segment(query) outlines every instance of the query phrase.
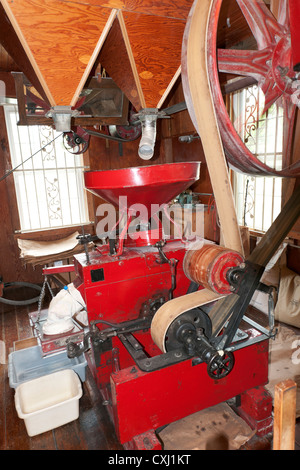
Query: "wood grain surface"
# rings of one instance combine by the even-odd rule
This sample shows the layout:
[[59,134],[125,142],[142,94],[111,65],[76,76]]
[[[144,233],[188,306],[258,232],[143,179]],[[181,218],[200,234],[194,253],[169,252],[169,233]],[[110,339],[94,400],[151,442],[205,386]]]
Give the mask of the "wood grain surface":
[[123,22],[122,21],[122,16],[119,11],[118,17],[113,23],[101,50],[99,56],[99,61],[116,84],[124,93],[138,112],[143,106],[144,101],[139,81],[133,71],[135,68],[135,64],[132,64],[130,60],[130,54],[127,33]]
[[171,81],[177,72],[181,62],[181,46],[185,25],[185,21],[131,12],[123,12],[123,17],[138,75],[145,99],[146,108],[156,108]]
[[[74,0],[79,3],[114,9],[118,9],[124,11],[130,11],[149,14],[159,16],[182,19],[186,20],[190,9],[193,3],[193,0],[153,0]],[[66,2],[69,0],[61,0]]]
[[[62,0],[1,0],[3,5],[46,94],[51,105],[75,105],[90,71],[101,53],[101,58],[110,75],[138,110],[142,107],[155,108],[161,106],[180,73],[181,53],[181,46],[186,19],[193,0],[183,0],[182,2],[149,0],[78,0],[73,2]],[[114,20],[118,13],[119,23]],[[104,42],[109,32],[109,39]]]
[[68,105],[75,100],[74,96],[78,91],[78,87],[88,67],[92,67],[91,60],[112,11],[111,9],[79,4],[62,2],[58,0],[20,0],[16,1],[6,0],[2,3],[8,12],[8,8],[13,16],[9,15],[11,20],[15,19],[14,26],[26,49],[44,82],[51,104],[62,105]]

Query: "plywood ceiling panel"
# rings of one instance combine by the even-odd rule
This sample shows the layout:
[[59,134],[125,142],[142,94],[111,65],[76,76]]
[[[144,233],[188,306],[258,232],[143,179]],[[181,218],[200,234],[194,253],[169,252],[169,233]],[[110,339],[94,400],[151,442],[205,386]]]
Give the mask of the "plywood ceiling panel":
[[[121,10],[122,11],[129,11],[153,15],[186,20],[191,7],[193,3],[193,0],[143,0],[73,0],[77,3],[87,4],[89,5]],[[65,2],[69,0],[61,0]]]
[[186,21],[169,18],[165,18],[156,16],[130,12],[123,12],[123,17],[140,84],[143,91],[146,108],[156,108],[171,81],[176,74],[181,64],[181,45]]
[[93,56],[98,53],[101,45],[105,38],[108,21],[114,10],[69,2],[67,3],[56,0],[7,0],[3,3],[17,33],[21,36],[23,45],[33,62],[51,105],[68,105],[76,103],[76,98],[80,92],[80,86],[87,71],[94,64]]
[[[180,73],[182,42],[186,21],[194,0],[8,0],[0,0],[18,37],[46,95],[51,105],[75,105],[90,72],[98,60],[106,69],[109,75],[121,89],[137,109],[161,107],[174,82]],[[249,29],[235,0],[223,0],[218,29],[218,47],[229,47],[249,35]]]

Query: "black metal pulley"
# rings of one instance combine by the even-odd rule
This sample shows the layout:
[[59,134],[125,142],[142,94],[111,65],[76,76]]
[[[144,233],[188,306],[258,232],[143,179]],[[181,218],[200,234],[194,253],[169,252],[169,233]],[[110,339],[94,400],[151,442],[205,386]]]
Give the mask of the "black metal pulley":
[[206,338],[210,338],[212,330],[211,321],[207,314],[199,308],[194,308],[177,317],[170,325],[168,329],[165,342],[166,342],[166,351],[170,351],[181,347],[184,345],[190,351],[192,347],[191,338],[196,337],[200,334],[205,336]]
[[165,342],[166,346],[166,352],[182,348],[189,355],[207,364],[207,370],[208,374],[212,379],[217,380],[224,378],[230,373],[234,366],[234,356],[232,352],[224,350],[217,350],[210,342],[212,335],[212,324],[209,316],[202,308],[194,308],[177,317],[170,325],[168,329]]

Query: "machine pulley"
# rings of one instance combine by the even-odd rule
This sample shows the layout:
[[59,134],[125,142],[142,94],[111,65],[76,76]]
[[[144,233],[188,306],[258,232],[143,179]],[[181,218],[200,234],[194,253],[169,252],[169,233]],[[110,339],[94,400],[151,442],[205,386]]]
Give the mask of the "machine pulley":
[[207,313],[200,308],[196,308],[184,313],[173,321],[167,332],[166,339],[166,350],[169,351],[173,349],[184,348],[185,352],[191,357],[197,358],[201,361],[207,363],[207,371],[209,376],[214,379],[219,379],[223,378],[230,373],[234,365],[234,357],[231,351],[216,350],[209,341],[212,334],[212,328],[211,321]]

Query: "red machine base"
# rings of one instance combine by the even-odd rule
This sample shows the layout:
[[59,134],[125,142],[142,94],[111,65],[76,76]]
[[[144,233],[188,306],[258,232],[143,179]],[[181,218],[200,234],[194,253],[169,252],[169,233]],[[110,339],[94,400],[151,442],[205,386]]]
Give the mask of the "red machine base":
[[[263,437],[272,432],[273,428],[272,406],[273,402],[272,397],[264,387],[260,386],[244,392],[240,395],[241,399],[241,404],[235,411],[255,432],[256,436]],[[134,437],[130,442],[124,444],[124,450],[146,450],[151,451],[158,450],[162,450],[162,444],[153,429],[144,433]]]
[[272,413],[273,401],[272,397],[264,387],[257,387],[240,394],[241,403],[236,412],[248,423],[250,427],[256,431],[256,435],[260,437],[264,436],[271,432],[273,428],[273,420]]
[[[191,359],[151,372],[143,372],[134,364],[110,374],[110,386],[103,389],[100,384],[101,372],[98,367],[96,378],[100,389],[111,404],[108,408],[111,414],[119,441],[127,449],[158,449],[160,444],[154,433],[156,429],[183,418],[198,411],[228,400],[239,395],[243,395],[243,404],[246,403],[247,391],[264,385],[268,382],[268,340],[262,340],[244,348],[238,349],[234,352],[235,364],[229,375],[219,380],[214,380],[208,376],[205,363],[194,365]],[[245,415],[249,410],[245,404],[244,409]],[[259,418],[259,402],[256,414]]]

